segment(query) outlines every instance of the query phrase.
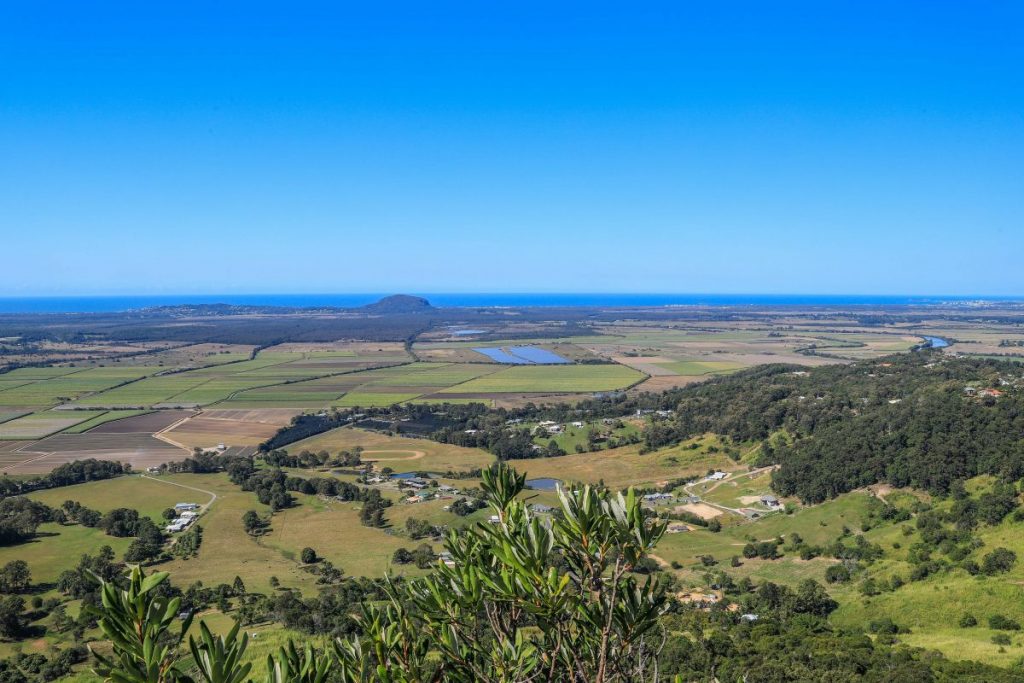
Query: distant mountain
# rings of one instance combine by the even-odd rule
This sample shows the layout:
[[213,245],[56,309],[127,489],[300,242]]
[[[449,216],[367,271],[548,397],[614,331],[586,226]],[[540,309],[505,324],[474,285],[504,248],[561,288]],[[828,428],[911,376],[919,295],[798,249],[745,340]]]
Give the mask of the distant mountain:
[[362,311],[374,314],[399,314],[422,313],[435,310],[428,300],[421,297],[400,294],[386,297],[376,302],[362,307]]

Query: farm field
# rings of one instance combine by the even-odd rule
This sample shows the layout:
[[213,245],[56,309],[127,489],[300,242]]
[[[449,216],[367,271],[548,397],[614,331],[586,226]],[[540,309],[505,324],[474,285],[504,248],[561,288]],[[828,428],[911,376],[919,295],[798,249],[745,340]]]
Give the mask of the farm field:
[[264,441],[277,431],[279,425],[257,422],[209,417],[204,414],[193,417],[162,433],[163,437],[188,448],[212,448],[220,443],[244,446],[254,446]]
[[564,365],[560,366],[515,366],[439,391],[440,395],[450,393],[461,394],[472,393],[479,394],[502,393],[564,393],[608,391],[627,387],[644,379],[645,375],[632,369],[619,365]]
[[104,424],[147,413],[147,411],[139,410],[123,410],[119,411],[107,411],[86,420],[64,430],[64,433],[82,433]]
[[0,406],[46,407],[73,400],[81,396],[106,390],[155,372],[156,368],[132,367],[96,367],[92,368],[19,368],[2,375],[4,386],[0,386]]
[[0,424],[0,440],[25,440],[40,439],[78,424],[104,415],[103,411],[47,411],[23,416]]

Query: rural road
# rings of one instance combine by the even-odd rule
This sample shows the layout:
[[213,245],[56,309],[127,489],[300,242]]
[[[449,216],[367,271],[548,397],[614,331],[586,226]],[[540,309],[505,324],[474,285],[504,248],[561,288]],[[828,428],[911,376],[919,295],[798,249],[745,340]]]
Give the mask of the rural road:
[[[165,435],[165,432],[169,432],[175,428],[191,419],[194,415],[189,415],[173,423],[157,432],[153,433],[153,437],[171,445],[178,447],[190,453],[192,452],[190,448],[180,443]],[[201,413],[196,413],[197,415]]]
[[175,482],[168,481],[146,475],[140,475],[142,478],[161,483],[203,493],[210,496],[210,500],[205,504],[201,506],[201,511],[205,512],[215,501],[217,498],[217,494],[211,491],[190,486]]

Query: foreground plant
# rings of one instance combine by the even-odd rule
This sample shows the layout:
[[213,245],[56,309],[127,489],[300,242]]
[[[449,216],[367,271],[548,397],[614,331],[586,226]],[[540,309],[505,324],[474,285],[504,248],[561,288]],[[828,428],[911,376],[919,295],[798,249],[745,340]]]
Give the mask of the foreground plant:
[[[520,497],[526,478],[503,463],[484,471],[482,486],[497,522],[450,533],[445,545],[452,558],[424,578],[388,585],[388,601],[364,606],[360,617],[361,635],[335,642],[326,652],[289,643],[266,662],[269,683],[322,683],[326,681],[404,683],[436,681],[509,683],[533,681],[605,683],[659,679],[657,658],[663,641],[657,621],[665,606],[664,587],[649,578],[640,583],[631,572],[663,536],[666,526],[649,520],[632,490],[626,496],[588,487],[560,493],[561,514],[551,519],[534,516]],[[115,649],[113,658],[98,657],[97,673],[117,683],[193,681],[180,667],[180,645],[192,619],[185,619],[176,634],[171,630],[180,602],[158,597],[154,589],[168,577],[164,572],[146,577],[135,567],[127,591],[104,583],[101,626]],[[242,662],[247,642],[235,626],[225,638],[214,637],[202,623],[199,641],[188,639],[194,665],[189,673],[208,683],[243,683],[251,668]]]

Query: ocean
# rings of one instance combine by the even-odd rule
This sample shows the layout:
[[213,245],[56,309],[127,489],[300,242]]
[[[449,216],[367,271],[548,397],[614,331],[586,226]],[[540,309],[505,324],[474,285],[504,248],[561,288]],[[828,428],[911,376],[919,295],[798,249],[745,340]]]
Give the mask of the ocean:
[[[836,295],[776,294],[676,294],[638,293],[418,293],[437,307],[561,307],[590,306],[630,307],[643,306],[839,306],[930,305],[979,301],[1003,302],[1022,301],[1024,297],[962,296]],[[57,297],[0,297],[0,313],[93,313],[126,311],[150,307],[185,304],[221,304],[299,307],[357,307],[377,301],[387,294],[244,294],[154,295]]]

